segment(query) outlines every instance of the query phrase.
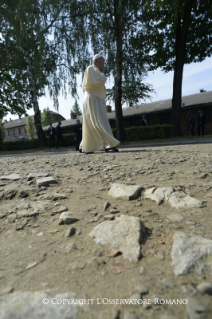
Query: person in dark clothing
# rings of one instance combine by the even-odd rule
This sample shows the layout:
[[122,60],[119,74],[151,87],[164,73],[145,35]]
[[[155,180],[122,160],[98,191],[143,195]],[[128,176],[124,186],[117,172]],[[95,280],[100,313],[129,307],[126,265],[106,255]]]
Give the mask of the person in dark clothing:
[[189,113],[188,116],[189,117],[188,122],[188,126],[190,131],[193,137],[194,135],[195,137],[194,130],[194,123],[195,125],[194,116],[193,115]]
[[4,151],[3,140],[2,141],[2,136],[1,127],[0,130],[0,151]]
[[79,151],[79,146],[81,142],[82,138],[82,124],[80,124],[80,120],[77,120],[77,123],[74,128],[75,135],[76,141],[76,151]]
[[205,134],[204,125],[205,127],[205,114],[201,111],[203,110],[199,110],[199,114],[197,118],[198,126],[198,136],[200,136],[200,127],[202,130],[202,136],[206,135]]
[[51,126],[53,125],[51,123],[50,126],[48,130],[49,142],[49,148],[51,149],[53,143],[53,147],[55,147],[55,128]]
[[61,141],[64,147],[65,146],[66,146],[63,139],[62,134],[62,130],[60,126],[61,126],[61,122],[58,122],[58,124],[56,128],[56,149],[58,149],[58,142]]
[[148,123],[145,115],[143,115],[143,116],[140,123],[142,127],[143,126],[148,126]]

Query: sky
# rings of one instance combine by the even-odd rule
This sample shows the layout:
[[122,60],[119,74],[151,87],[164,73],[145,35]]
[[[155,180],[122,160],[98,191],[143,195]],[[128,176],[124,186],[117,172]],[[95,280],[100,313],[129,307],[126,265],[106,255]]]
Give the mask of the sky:
[[[199,63],[192,63],[188,65],[184,65],[184,69],[182,89],[182,96],[184,96],[199,93],[201,88],[207,91],[212,91],[212,57],[206,58],[203,62]],[[141,101],[148,103],[172,98],[173,82],[173,72],[165,73],[158,69],[153,72],[149,72],[147,77],[144,82],[148,83],[152,85],[156,93],[152,95],[152,100]],[[70,117],[70,111],[75,101],[69,94],[66,99],[61,96],[59,99],[59,112],[64,118],[69,119]],[[51,111],[56,111],[53,107],[53,102],[48,95],[39,99],[39,106],[41,111],[48,106]],[[78,103],[82,111],[83,97],[84,93],[81,87],[82,76],[80,74],[78,77],[78,92],[79,98]],[[19,116],[8,114],[4,119],[17,119]],[[106,85],[107,88],[111,88],[114,84],[111,82],[107,82]],[[28,111],[29,116],[34,114],[33,109]],[[115,106],[111,104],[113,111]]]

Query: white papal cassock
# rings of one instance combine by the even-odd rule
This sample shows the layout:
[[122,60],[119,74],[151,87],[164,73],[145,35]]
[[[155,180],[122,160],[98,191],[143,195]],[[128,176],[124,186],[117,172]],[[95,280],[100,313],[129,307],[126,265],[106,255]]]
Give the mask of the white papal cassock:
[[114,138],[107,116],[105,99],[106,93],[105,84],[106,80],[106,76],[98,70],[100,69],[94,65],[90,65],[85,71],[83,82],[83,89],[85,90],[85,94],[83,102],[83,120],[82,141],[80,147],[82,150],[82,152],[92,152],[96,151],[105,150],[105,148],[112,148],[117,146],[121,143],[116,139]]

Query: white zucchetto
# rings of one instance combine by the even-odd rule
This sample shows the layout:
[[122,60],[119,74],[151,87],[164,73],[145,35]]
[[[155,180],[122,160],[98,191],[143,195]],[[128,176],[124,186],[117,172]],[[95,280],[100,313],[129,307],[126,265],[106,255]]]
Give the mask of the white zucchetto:
[[93,56],[93,62],[98,59],[100,58],[104,58],[102,54],[97,54]]

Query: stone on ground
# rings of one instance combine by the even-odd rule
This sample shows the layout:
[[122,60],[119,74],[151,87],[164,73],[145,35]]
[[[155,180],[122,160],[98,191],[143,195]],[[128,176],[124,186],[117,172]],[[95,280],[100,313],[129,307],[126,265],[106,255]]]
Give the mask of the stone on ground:
[[117,248],[123,253],[123,257],[132,261],[137,262],[140,256],[140,245],[141,239],[144,235],[145,229],[139,218],[131,216],[122,215],[118,217],[113,221],[105,221],[101,223],[94,228],[89,235],[94,239],[96,244],[109,245],[115,248]]
[[30,181],[35,178],[46,177],[50,176],[49,175],[49,173],[29,173],[27,177],[27,181]]
[[212,269],[212,264],[211,260],[212,256],[212,240],[211,240],[197,236],[189,236],[182,232],[179,231],[174,234],[173,238],[174,240],[171,253],[172,263],[174,270],[175,275],[184,275],[188,274],[191,269],[196,271],[201,274],[202,270],[207,266]]
[[15,181],[21,179],[21,176],[18,174],[12,174],[8,175],[0,176],[0,180],[11,180]]
[[45,186],[47,186],[51,184],[55,184],[58,182],[51,176],[47,177],[46,177],[38,179],[36,181],[38,187]]
[[119,199],[130,200],[135,199],[139,197],[143,188],[141,185],[133,185],[127,186],[122,184],[114,183],[108,193],[108,195],[113,197],[114,198]]

